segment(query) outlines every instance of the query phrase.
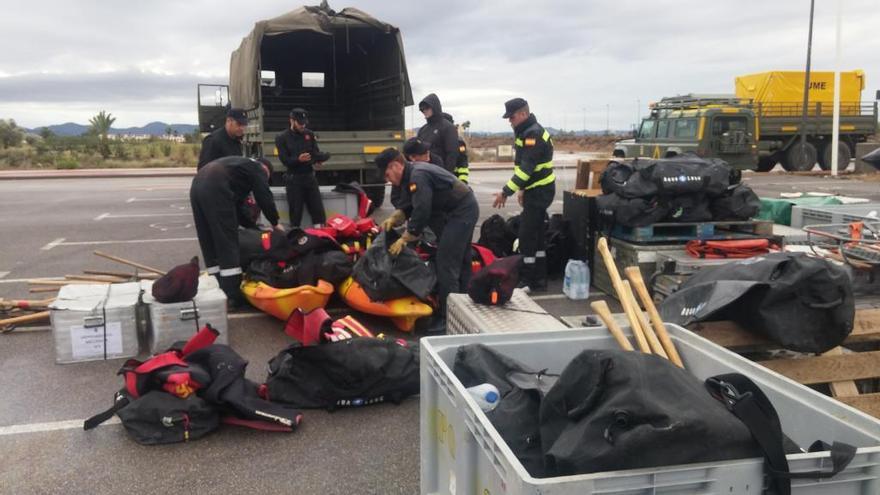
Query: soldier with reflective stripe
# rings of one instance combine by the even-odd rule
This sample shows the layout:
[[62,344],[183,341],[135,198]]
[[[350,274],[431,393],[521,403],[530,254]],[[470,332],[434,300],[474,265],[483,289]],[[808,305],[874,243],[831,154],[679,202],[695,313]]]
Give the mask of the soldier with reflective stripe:
[[[457,162],[452,170],[453,173],[458,179],[467,184],[469,179],[469,165],[466,142],[459,136],[458,140],[459,152]],[[442,116],[451,123],[454,124],[454,119],[449,113],[443,112]]]
[[499,193],[495,194],[493,206],[497,208],[505,206],[508,197],[517,192],[519,203],[524,207],[520,217],[519,240],[519,249],[524,258],[524,263],[520,285],[532,291],[546,289],[547,281],[547,267],[545,245],[545,237],[547,210],[552,203],[555,195],[555,178],[552,161],[553,155],[553,146],[550,134],[537,121],[535,116],[531,114],[527,101],[521,98],[516,98],[506,102],[504,118],[508,119],[514,130],[515,138],[514,174]]

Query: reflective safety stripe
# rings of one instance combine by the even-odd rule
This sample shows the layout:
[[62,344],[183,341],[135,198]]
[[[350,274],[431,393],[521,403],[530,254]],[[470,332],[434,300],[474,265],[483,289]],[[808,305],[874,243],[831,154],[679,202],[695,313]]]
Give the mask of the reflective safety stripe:
[[536,263],[536,257],[524,257],[523,260],[524,264],[532,264]]
[[515,141],[515,146],[523,147],[523,143],[522,139],[518,138],[516,138]]
[[542,136],[542,139],[546,142],[550,140],[550,135],[548,131],[546,130],[544,130],[544,132]]
[[536,166],[534,170],[535,172],[546,169],[552,169],[553,165],[553,164],[552,160],[547,162],[541,163],[537,165]]
[[516,167],[515,165],[514,172],[515,176],[519,178],[524,181],[528,181],[530,177],[530,175],[525,172],[517,165]]
[[516,192],[520,190],[520,186],[517,184],[511,179],[506,183],[506,187],[515,193]]
[[526,190],[532,189],[536,187],[547,185],[555,181],[555,176],[551,171],[551,174],[545,178],[537,181],[525,187]]
[[465,174],[469,172],[469,168],[467,167],[458,167],[454,169],[455,174],[456,173],[465,173]]
[[237,268],[222,269],[218,270],[221,277],[226,277],[230,276],[241,275],[242,271],[240,267],[235,267]]
[[546,258],[546,251],[537,251],[536,253],[536,257],[539,258]]
[[220,270],[219,266],[211,266],[206,269],[207,273],[211,275],[216,274],[220,272]]

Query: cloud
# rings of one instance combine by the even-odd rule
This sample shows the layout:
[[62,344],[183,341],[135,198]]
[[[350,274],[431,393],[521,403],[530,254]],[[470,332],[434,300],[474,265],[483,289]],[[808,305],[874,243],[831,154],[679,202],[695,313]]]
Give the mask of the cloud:
[[[503,101],[513,96],[527,97],[544,124],[556,127],[604,129],[607,117],[612,128],[627,128],[646,112],[648,102],[673,94],[732,92],[735,75],[770,70],[802,70],[805,62],[808,10],[807,2],[678,0],[674,3],[631,0],[506,0],[422,2],[359,0],[354,6],[401,28],[415,99],[435,91],[458,120],[471,120],[475,129],[502,130],[508,127],[499,117]],[[212,0],[131,2],[66,2],[48,0],[17,5],[14,14],[0,18],[0,29],[15,45],[0,58],[0,117],[11,117],[28,126],[56,123],[51,107],[81,123],[103,107],[136,126],[151,120],[195,122],[195,83],[226,81],[230,55],[257,20],[274,17],[296,7],[280,0],[249,5]],[[880,66],[872,40],[880,19],[875,0],[846,0],[843,36],[843,69],[863,68],[867,76],[866,100],[880,84]],[[814,71],[833,68],[835,2],[817,2],[813,52]],[[340,1],[331,6],[340,11],[346,4]],[[421,125],[421,116],[415,112],[415,125]]]

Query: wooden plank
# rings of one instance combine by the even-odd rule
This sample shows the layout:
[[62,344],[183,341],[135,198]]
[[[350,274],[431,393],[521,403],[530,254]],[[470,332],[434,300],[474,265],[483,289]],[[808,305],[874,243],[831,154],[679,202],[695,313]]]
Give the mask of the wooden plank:
[[803,384],[815,384],[880,377],[880,351],[874,351],[835,356],[820,356],[792,359],[780,359],[765,361],[760,361],[757,363]]
[[[832,396],[837,398],[855,396],[859,395],[858,389],[854,381],[850,380],[840,381],[831,382],[829,385]],[[845,354],[842,347],[838,346],[823,354],[825,356],[840,356]]]
[[873,416],[880,418],[880,393],[875,393],[871,394],[867,394],[851,397],[843,397],[837,399],[844,403]]
[[[688,326],[689,329],[721,346],[731,348],[745,348],[778,346],[771,341],[761,336],[746,330],[736,323],[731,321],[720,321],[716,322],[707,322],[695,323]],[[850,343],[880,340],[880,309],[873,308],[856,310],[853,330],[844,343]]]

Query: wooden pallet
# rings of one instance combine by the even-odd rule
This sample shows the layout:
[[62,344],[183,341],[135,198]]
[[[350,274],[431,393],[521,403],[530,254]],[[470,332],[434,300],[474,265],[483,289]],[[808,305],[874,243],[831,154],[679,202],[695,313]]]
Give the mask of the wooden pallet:
[[630,227],[619,225],[615,225],[611,232],[612,237],[636,243],[655,243],[684,242],[695,239],[706,240],[726,240],[772,236],[772,223],[767,221],[732,221],[728,222],[674,223],[658,223],[642,227]]
[[[832,396],[842,402],[876,417],[880,418],[880,393],[860,393],[854,381],[880,378],[880,351],[854,352],[846,345],[869,343],[880,343],[880,309],[859,309],[856,314],[853,332],[841,346],[818,356],[804,356],[758,361],[762,365],[798,382],[807,385],[828,384]],[[728,321],[718,322],[706,322],[690,325],[689,329],[701,336],[735,352],[746,353],[777,348],[777,344],[745,330],[735,323]]]

